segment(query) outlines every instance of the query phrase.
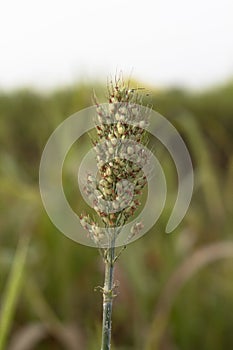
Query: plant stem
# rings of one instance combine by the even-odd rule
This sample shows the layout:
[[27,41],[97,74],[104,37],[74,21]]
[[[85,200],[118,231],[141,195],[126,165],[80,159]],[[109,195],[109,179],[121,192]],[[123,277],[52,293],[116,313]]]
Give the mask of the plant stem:
[[102,337],[102,343],[101,350],[110,350],[111,346],[111,326],[112,320],[111,322],[112,314],[112,305],[114,296],[113,287],[114,289],[114,284],[113,280],[114,276],[114,266],[115,252],[115,248],[113,244],[112,247],[108,249],[105,261],[105,278],[103,292],[103,314]]

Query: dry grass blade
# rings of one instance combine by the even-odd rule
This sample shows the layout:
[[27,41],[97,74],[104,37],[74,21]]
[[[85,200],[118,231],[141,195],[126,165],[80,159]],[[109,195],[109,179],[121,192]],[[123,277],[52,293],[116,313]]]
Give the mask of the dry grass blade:
[[27,350],[32,349],[41,341],[46,338],[47,334],[47,330],[45,326],[41,324],[32,324],[24,327],[19,330],[13,337],[11,342],[9,346],[9,350]]
[[76,350],[83,349],[84,345],[79,336],[79,332],[71,326],[64,326],[54,329],[49,328],[46,324],[38,323],[36,324],[30,324],[26,326],[21,328],[13,337],[9,346],[8,350],[33,350],[41,342],[45,340],[50,338],[54,339],[67,350]]
[[162,292],[156,308],[154,318],[149,332],[148,341],[146,345],[146,350],[155,350],[159,348],[159,343],[162,338],[167,325],[168,320],[171,308],[180,290],[189,279],[200,269],[204,267],[210,263],[223,258],[233,258],[233,241],[224,241],[226,242],[214,243],[199,249],[195,252],[182,263],[174,272],[168,281],[164,288]]

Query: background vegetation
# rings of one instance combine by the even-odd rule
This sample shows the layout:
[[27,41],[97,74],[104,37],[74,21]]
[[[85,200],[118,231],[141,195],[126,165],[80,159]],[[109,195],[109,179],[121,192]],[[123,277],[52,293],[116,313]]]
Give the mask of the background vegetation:
[[[120,281],[119,294],[114,303],[113,322],[113,349],[122,350],[176,349],[183,350],[216,350],[233,348],[233,243],[232,239],[233,213],[232,197],[233,189],[233,82],[201,92],[187,91],[175,88],[164,90],[149,89],[149,96],[144,100],[174,124],[184,139],[190,151],[195,171],[195,186],[193,199],[185,219],[173,234],[165,235],[164,229],[175,199],[176,177],[174,166],[164,150],[155,143],[155,151],[160,158],[166,173],[169,191],[166,207],[160,219],[153,229],[141,239],[129,245],[117,264],[116,279]],[[38,185],[38,172],[40,157],[47,139],[58,124],[73,113],[91,104],[92,88],[104,100],[104,88],[99,84],[79,85],[44,93],[26,89],[0,93],[0,304],[0,349],[20,350],[35,349],[83,349],[94,350],[99,349],[101,328],[101,294],[93,289],[103,281],[103,265],[97,250],[76,244],[58,232],[49,219],[41,203]],[[80,195],[67,180],[67,196],[77,210],[83,209]],[[77,150],[77,155],[90,147],[88,137],[84,137]]]

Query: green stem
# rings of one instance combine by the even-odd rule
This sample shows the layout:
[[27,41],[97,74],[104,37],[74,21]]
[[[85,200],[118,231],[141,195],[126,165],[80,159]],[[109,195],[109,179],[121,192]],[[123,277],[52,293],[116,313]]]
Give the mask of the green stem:
[[115,249],[113,245],[112,246],[112,247],[108,249],[106,258],[105,263],[105,277],[103,293],[103,314],[102,337],[102,343],[101,350],[110,350],[111,346],[111,326],[112,320],[111,322],[112,314],[112,306],[114,295],[113,289],[114,287],[114,269]]
[[18,246],[15,255],[10,274],[7,283],[5,290],[5,293],[2,306],[0,321],[0,350],[4,350],[9,332],[10,330],[14,314],[18,298],[21,290],[22,284],[23,274],[25,266],[29,245],[29,239],[30,239],[29,235],[23,235],[19,240]]

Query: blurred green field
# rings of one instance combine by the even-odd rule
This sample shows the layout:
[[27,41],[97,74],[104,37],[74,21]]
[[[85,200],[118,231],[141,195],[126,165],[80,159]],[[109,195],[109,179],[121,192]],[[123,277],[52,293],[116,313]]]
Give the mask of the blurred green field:
[[[170,120],[179,131],[186,143],[191,155],[195,172],[195,188],[190,208],[181,225],[170,235],[163,233],[174,202],[176,191],[176,173],[171,161],[159,146],[157,151],[165,170],[169,190],[165,210],[154,228],[141,239],[129,245],[117,264],[116,278],[120,283],[117,297],[114,302],[113,319],[113,350],[210,350],[233,349],[233,242],[232,237],[233,215],[233,81],[198,93],[175,88],[164,90],[149,88],[149,95],[144,101]],[[101,84],[69,86],[53,92],[39,92],[28,89],[0,93],[0,349],[19,350],[40,349],[95,350],[100,348],[102,305],[102,295],[93,289],[103,283],[103,265],[97,250],[76,244],[57,231],[46,214],[41,202],[38,184],[38,171],[41,154],[48,137],[60,122],[75,112],[91,105],[93,87],[100,98],[104,102],[105,89]],[[67,196],[74,207],[80,212],[83,205],[80,196],[68,181]],[[76,151],[80,154],[90,148],[90,140],[85,136]]]

